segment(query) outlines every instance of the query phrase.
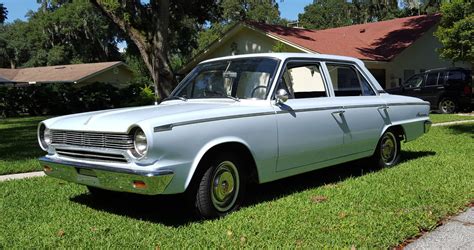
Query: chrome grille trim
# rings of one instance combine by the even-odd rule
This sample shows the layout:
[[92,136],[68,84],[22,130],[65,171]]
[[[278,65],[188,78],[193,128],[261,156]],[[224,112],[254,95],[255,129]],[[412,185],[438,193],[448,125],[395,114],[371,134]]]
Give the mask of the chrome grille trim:
[[60,156],[61,156],[78,159],[86,159],[103,161],[114,162],[127,162],[127,160],[124,156],[124,155],[114,153],[110,153],[96,152],[79,150],[61,149],[56,149],[56,153]]
[[62,131],[64,130],[51,130],[52,138],[52,144],[69,145],[88,147],[104,148],[121,149],[126,150],[134,148],[133,141],[133,135],[125,134],[100,133],[94,132]]

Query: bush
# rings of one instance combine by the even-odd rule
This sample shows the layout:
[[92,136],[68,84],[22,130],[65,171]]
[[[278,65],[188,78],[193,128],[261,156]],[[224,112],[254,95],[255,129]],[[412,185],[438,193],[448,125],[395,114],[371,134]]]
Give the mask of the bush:
[[33,85],[10,87],[0,87],[0,116],[5,117],[9,117],[27,114],[32,115],[59,115],[89,111],[131,106],[146,105],[152,104],[154,100],[153,92],[150,86],[137,84],[133,84],[128,87],[123,89],[119,89],[111,85],[102,83],[95,83],[79,88],[77,88],[69,84],[49,84]]

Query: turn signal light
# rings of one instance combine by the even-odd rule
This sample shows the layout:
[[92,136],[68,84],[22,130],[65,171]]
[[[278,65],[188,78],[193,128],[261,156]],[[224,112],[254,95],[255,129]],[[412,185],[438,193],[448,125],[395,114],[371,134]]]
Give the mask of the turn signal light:
[[45,165],[43,168],[44,172],[48,172],[48,173],[52,171],[52,168],[48,166]]
[[137,189],[146,189],[147,187],[146,183],[142,181],[133,181],[133,187]]

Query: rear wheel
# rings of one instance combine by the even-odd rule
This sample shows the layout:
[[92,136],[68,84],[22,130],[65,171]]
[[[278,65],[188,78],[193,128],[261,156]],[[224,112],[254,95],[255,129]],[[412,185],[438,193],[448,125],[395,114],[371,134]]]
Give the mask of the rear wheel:
[[390,167],[396,165],[400,160],[400,141],[395,133],[391,130],[387,130],[382,136],[379,141],[375,152],[373,156],[373,160],[377,165],[377,166],[381,168],[386,167]]
[[193,197],[194,207],[199,215],[204,218],[215,218],[223,216],[236,210],[240,207],[246,187],[246,179],[245,162],[233,155],[228,153],[223,153],[205,163],[207,168],[202,175],[198,177],[196,186],[192,192]]
[[451,114],[455,112],[457,108],[456,102],[450,98],[443,98],[439,103],[438,107],[440,112],[440,113],[447,114]]

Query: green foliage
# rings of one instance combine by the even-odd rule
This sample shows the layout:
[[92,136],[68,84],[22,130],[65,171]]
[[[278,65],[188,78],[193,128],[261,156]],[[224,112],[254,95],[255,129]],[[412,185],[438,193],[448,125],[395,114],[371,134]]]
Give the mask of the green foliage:
[[343,26],[351,25],[352,21],[350,17],[350,11],[351,5],[344,0],[321,0],[309,5],[305,7],[304,12],[305,13],[299,14],[299,20],[301,25],[306,28],[313,29],[324,29]]
[[62,0],[48,1],[44,0],[39,11],[29,13],[28,22],[18,21],[0,27],[0,53],[4,55],[0,60],[0,67],[27,67],[76,63],[80,62],[85,63],[91,62],[121,60],[116,44],[118,40],[119,31],[87,1],[81,0],[72,1]]
[[273,24],[277,23],[280,19],[280,15],[277,2],[274,0],[222,0],[221,3],[221,7],[223,10],[223,19],[228,23],[232,23],[249,20]]
[[435,33],[443,46],[439,51],[441,57],[452,60],[453,62],[460,61],[465,61],[474,63],[474,2],[467,0],[454,0],[450,2],[443,4],[441,8],[442,18],[438,29]]
[[285,44],[281,43],[283,42],[277,41],[273,47],[272,48],[272,52],[285,52]]
[[8,11],[7,10],[3,5],[4,4],[0,3],[0,24],[2,24],[7,18]]
[[125,89],[118,89],[111,85],[100,83],[94,83],[78,88],[68,84],[52,84],[32,85],[16,87],[0,87],[0,116],[12,117],[26,114],[33,115],[60,115],[121,107],[153,104],[153,92],[148,84],[142,84],[135,82],[130,84]]

